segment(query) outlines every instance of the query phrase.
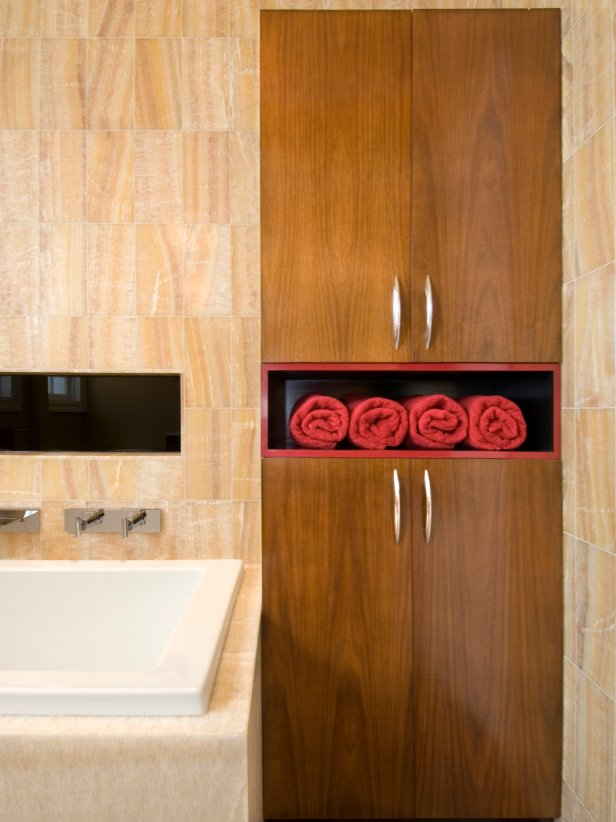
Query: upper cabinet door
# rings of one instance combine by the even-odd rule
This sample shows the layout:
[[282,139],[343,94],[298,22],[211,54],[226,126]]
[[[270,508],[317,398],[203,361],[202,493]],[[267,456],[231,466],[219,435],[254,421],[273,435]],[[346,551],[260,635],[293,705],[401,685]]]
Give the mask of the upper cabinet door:
[[411,94],[411,14],[407,12],[266,11],[261,14],[261,183],[263,360],[268,361],[408,361],[410,329],[402,327],[400,348],[395,349],[392,310],[394,283],[398,277],[403,307],[410,302]]
[[[506,11],[413,11],[412,218],[412,359],[416,361],[560,361],[561,218],[560,21],[558,9]],[[426,320],[425,278],[430,277],[433,301],[432,337],[427,349],[422,333]]]

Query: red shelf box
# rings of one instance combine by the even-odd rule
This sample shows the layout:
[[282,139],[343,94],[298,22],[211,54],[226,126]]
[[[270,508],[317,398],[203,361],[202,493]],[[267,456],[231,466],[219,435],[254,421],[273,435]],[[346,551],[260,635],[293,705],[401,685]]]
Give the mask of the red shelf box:
[[[414,458],[440,458],[560,459],[560,368],[559,364],[463,363],[400,364],[358,363],[349,364],[313,363],[276,363],[262,365],[262,456],[267,457],[312,457],[345,458],[373,457]],[[290,436],[288,424],[291,410],[298,399],[306,393],[320,393],[339,398],[348,394],[362,394],[393,398],[412,395],[441,393],[454,398],[472,394],[501,395],[519,404],[527,422],[528,432],[526,441],[519,449],[512,451],[483,451],[458,446],[451,450],[413,450],[402,448],[371,450],[357,448],[345,440],[334,449],[308,449],[298,447]]]

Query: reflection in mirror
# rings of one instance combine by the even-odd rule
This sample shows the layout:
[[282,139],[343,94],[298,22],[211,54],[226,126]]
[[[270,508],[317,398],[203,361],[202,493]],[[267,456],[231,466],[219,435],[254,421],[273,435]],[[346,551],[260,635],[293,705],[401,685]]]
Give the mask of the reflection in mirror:
[[42,452],[57,451],[90,452],[179,452],[181,448],[180,375],[75,374],[0,374],[0,451]]

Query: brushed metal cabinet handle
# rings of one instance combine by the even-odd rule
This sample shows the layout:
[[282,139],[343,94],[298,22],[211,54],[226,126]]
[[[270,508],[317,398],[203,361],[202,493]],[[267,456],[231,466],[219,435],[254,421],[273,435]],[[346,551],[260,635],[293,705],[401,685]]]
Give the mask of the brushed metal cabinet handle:
[[393,513],[394,537],[396,544],[400,543],[401,521],[401,509],[400,486],[400,482],[397,469],[393,469],[393,500],[394,498]]
[[400,286],[398,277],[395,274],[392,295],[392,324],[394,347],[397,351],[399,347],[401,334],[401,301]]
[[433,509],[431,483],[430,480],[429,472],[426,468],[424,472],[424,484],[425,506],[424,535],[426,545],[430,542],[432,526]]
[[429,275],[426,276],[424,289],[425,299],[425,310],[426,314],[425,319],[425,329],[424,340],[426,350],[430,347],[432,334],[434,306],[431,281]]

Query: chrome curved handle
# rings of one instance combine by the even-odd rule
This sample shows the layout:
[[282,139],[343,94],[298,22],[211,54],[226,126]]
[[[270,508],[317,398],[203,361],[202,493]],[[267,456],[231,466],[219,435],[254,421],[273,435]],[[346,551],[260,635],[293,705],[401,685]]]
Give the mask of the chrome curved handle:
[[430,478],[427,468],[424,472],[424,483],[425,505],[424,536],[426,544],[430,542],[432,526],[432,496]]
[[392,295],[392,324],[394,347],[396,350],[399,348],[401,332],[401,301],[400,286],[398,277],[395,274]]
[[433,323],[433,311],[434,307],[431,281],[429,275],[426,276],[424,289],[425,299],[425,309],[426,313],[425,322],[425,329],[424,340],[426,349],[430,348]]
[[400,482],[397,470],[395,468],[393,474],[393,493],[394,501],[393,512],[394,536],[396,544],[400,543],[401,520]]

